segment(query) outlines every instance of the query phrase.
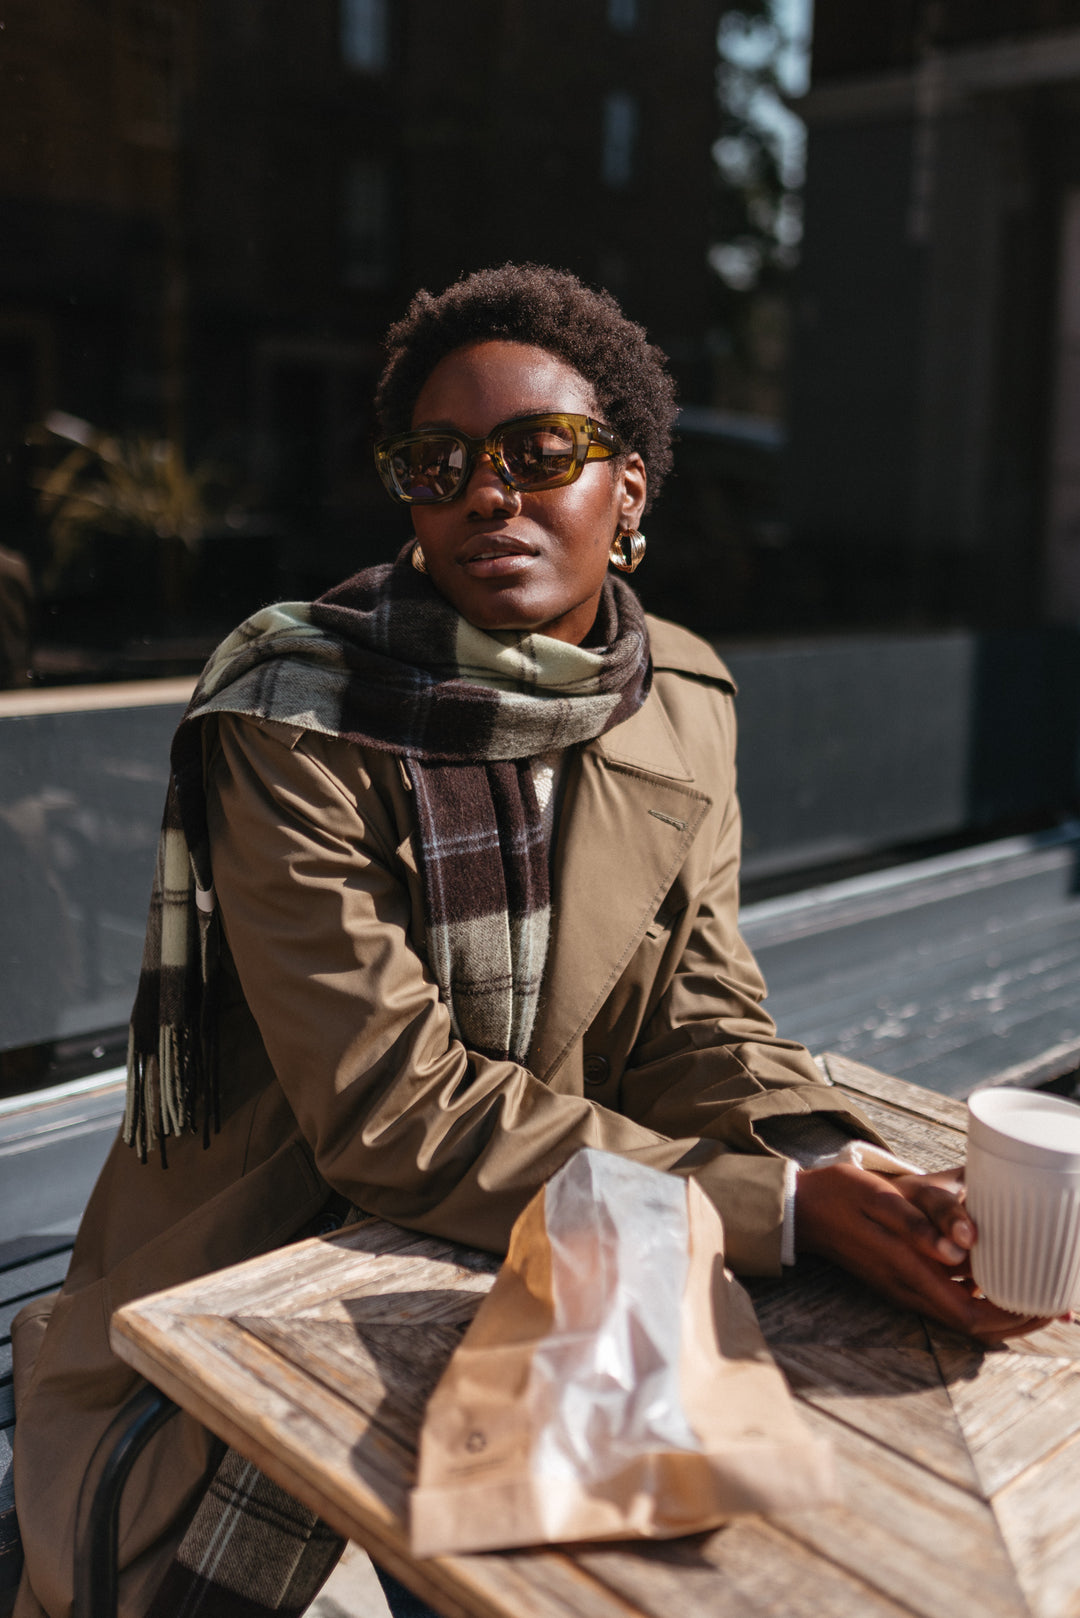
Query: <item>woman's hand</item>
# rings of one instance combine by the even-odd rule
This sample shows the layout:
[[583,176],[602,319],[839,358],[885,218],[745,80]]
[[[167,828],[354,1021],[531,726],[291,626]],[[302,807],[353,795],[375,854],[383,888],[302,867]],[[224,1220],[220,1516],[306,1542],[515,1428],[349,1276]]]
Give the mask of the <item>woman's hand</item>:
[[795,1220],[796,1251],[816,1253],[830,1259],[900,1305],[926,1315],[989,1346],[1041,1328],[1048,1320],[1017,1316],[976,1295],[970,1272],[970,1252],[977,1235],[963,1204],[962,1170],[887,1178],[846,1164],[800,1171],[797,1184]]

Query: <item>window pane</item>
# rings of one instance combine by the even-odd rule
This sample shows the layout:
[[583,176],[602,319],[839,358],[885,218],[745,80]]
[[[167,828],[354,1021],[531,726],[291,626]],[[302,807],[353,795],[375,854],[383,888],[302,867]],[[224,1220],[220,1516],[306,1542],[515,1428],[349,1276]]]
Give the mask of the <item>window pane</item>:
[[343,225],[345,260],[343,277],[346,285],[355,288],[368,288],[381,285],[387,278],[390,265],[389,191],[385,165],[378,159],[364,157],[354,160],[346,175],[343,215]]
[[615,189],[624,189],[632,181],[638,122],[638,110],[635,98],[624,92],[614,92],[605,97],[603,109],[603,132],[601,174],[605,183]]
[[387,66],[387,25],[386,0],[341,0],[342,55],[347,66],[366,72],[380,72]]

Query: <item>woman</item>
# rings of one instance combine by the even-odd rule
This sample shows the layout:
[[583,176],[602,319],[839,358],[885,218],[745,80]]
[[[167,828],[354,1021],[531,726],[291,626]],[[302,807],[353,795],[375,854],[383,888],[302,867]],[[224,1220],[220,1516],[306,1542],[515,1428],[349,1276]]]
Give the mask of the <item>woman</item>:
[[[1027,1327],[954,1283],[973,1237],[954,1187],[913,1176],[887,1180],[846,1163],[793,1172],[799,1132],[814,1113],[834,1140],[874,1133],[820,1077],[804,1049],[779,1038],[761,1006],[762,980],[736,929],[739,844],[731,680],[707,645],[669,624],[645,620],[629,587],[610,573],[641,558],[640,522],[669,465],[674,395],[660,355],[607,297],[549,269],[505,266],[417,299],[391,336],[377,403],[387,436],[376,452],[385,484],[411,515],[415,540],[394,565],[360,574],[312,605],[269,609],[244,625],[213,658],[173,749],[174,771],[133,1032],[129,1141],[115,1145],[90,1204],[47,1335],[40,1312],[19,1322],[16,1478],[27,1565],[16,1618],[67,1613],[76,1491],[101,1430],[138,1382],[108,1351],[107,1319],[122,1302],[331,1225],[348,1205],[498,1252],[530,1195],[581,1145],[599,1146],[696,1179],[723,1214],[729,1262],[744,1273],[776,1273],[795,1250],[826,1253],[899,1301],[988,1341]],[[177,1418],[147,1450],[126,1490],[121,1537],[124,1614],[172,1613],[190,1593],[227,1489],[228,1455],[196,1514],[221,1452],[194,1421]],[[299,1562],[304,1579],[265,1593],[243,1562],[220,1578],[268,1610],[297,1609],[327,1572],[336,1548],[316,1527]],[[256,1506],[301,1541],[313,1527],[272,1489]]]

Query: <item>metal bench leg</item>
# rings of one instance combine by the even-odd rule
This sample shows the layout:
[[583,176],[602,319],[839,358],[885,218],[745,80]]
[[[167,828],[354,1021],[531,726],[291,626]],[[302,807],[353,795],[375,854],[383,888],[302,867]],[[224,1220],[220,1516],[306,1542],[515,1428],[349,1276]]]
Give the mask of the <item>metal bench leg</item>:
[[76,1523],[73,1618],[116,1618],[118,1594],[118,1523],[121,1495],[130,1471],[146,1444],[179,1407],[153,1386],[148,1383],[121,1408],[98,1443],[80,1490]]

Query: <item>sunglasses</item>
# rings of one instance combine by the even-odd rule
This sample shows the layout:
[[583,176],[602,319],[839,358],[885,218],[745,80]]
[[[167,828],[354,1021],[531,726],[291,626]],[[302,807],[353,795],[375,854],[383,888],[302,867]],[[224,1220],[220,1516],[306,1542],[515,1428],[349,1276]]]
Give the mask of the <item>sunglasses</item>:
[[453,500],[469,481],[478,456],[487,453],[500,479],[510,488],[522,492],[536,492],[574,483],[587,461],[608,459],[623,454],[623,445],[614,430],[585,415],[561,413],[527,415],[499,424],[486,437],[476,438],[448,429],[421,429],[387,437],[375,444],[376,465],[386,489],[395,500],[407,504],[433,504]]

